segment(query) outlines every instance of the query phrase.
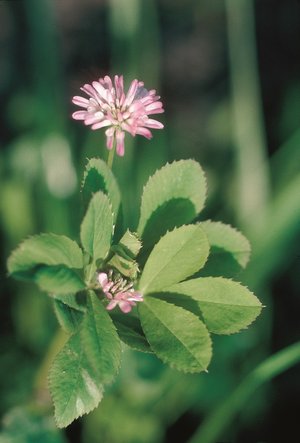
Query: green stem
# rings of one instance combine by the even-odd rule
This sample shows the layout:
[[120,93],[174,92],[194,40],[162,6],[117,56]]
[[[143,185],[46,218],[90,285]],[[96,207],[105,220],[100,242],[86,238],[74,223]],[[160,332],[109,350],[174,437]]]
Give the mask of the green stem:
[[109,150],[107,162],[108,167],[112,170],[112,167],[114,158],[115,150],[115,142],[114,140],[114,144],[112,148],[112,149]]
[[224,431],[252,394],[259,386],[285,371],[294,365],[300,362],[300,341],[273,355],[255,368],[225,400],[204,422],[188,443],[214,443],[222,437],[224,440]]
[[91,285],[94,279],[97,268],[96,262],[92,261],[87,269],[87,278],[86,283],[88,287],[91,287]]

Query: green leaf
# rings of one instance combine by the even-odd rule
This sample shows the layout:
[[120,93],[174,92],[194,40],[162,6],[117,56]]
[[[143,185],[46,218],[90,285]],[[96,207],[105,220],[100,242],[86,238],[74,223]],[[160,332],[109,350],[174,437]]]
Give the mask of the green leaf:
[[148,343],[141,326],[139,319],[130,315],[126,315],[119,313],[111,312],[110,315],[112,319],[117,330],[119,336],[122,341],[131,348],[135,350],[148,353],[152,353],[149,343]]
[[83,319],[85,310],[82,306],[77,303],[76,299],[75,294],[68,294],[63,296],[60,296],[60,298],[56,295],[53,301],[54,303],[54,310],[59,323],[65,332],[72,334],[77,331]]
[[95,371],[90,364],[87,358],[81,342],[79,333],[75,333],[69,340],[61,351],[57,355],[50,370],[49,381],[50,391],[54,402],[56,423],[60,428],[68,426],[73,420],[83,415],[88,413],[97,407],[103,396],[103,389],[99,381]]
[[88,306],[87,314],[84,320],[81,331],[82,342],[88,359],[98,375],[98,379],[103,383],[111,383],[116,376],[120,366],[121,354],[121,344],[114,325],[107,311],[94,293],[90,292],[89,294],[87,308]]
[[94,262],[99,259],[104,259],[107,255],[109,251],[113,229],[113,219],[110,204],[108,198],[101,192],[94,194],[91,200],[81,226],[81,241],[84,248],[89,254],[93,258]]
[[127,230],[121,239],[118,246],[121,247],[125,258],[129,257],[133,259],[137,256],[142,246],[141,240],[139,238],[136,233],[132,232],[129,230]]
[[82,252],[77,243],[65,236],[53,234],[43,234],[31,237],[22,242],[18,248],[13,252],[8,260],[8,269],[9,273],[18,278],[31,278],[37,266],[42,265],[47,265],[51,266],[60,265],[64,265],[69,268],[74,268],[79,269],[83,267],[83,259]]
[[251,247],[249,242],[246,237],[237,230],[229,225],[224,224],[220,222],[207,221],[200,223],[207,236],[211,248],[209,258],[204,269],[200,271],[199,276],[215,276],[232,277],[246,267],[250,257]]
[[75,293],[85,288],[85,285],[78,275],[75,271],[64,266],[42,266],[37,269],[34,275],[34,280],[38,285],[41,289],[47,292],[59,294],[64,294]]
[[139,268],[138,263],[134,260],[138,253],[142,245],[141,242],[135,233],[131,233],[128,229],[123,236],[118,244],[112,246],[111,251],[115,253],[107,264],[113,267],[126,277],[128,277],[131,279],[136,279],[139,272]]
[[108,196],[112,209],[114,223],[116,222],[121,200],[120,196],[120,192],[115,178],[111,170],[103,160],[95,158],[93,158],[88,161],[85,171],[82,186],[82,193],[84,201],[87,205],[91,198],[94,193],[101,191]]
[[[245,328],[251,324],[261,312],[262,306],[260,302],[255,295],[239,283],[231,280],[220,277],[206,277],[189,280],[172,286],[166,290],[166,292],[175,293],[189,297],[197,302],[209,331],[216,334],[230,334],[235,333]],[[166,294],[166,300],[167,298],[172,302],[176,302],[176,296],[170,298]],[[179,296],[179,301],[180,305],[186,307],[184,301]]]
[[188,311],[159,299],[152,296],[147,296],[143,303],[139,304],[138,308],[143,329],[152,349],[159,358],[172,367],[185,372],[199,372],[206,370],[212,355],[211,340],[205,325],[194,315]]
[[54,299],[60,301],[70,307],[76,310],[80,311],[84,313],[86,312],[86,295],[85,291],[80,293],[72,294],[51,294]]
[[139,272],[139,267],[137,262],[131,259],[126,259],[122,257],[122,256],[116,253],[115,253],[112,258],[108,263],[108,265],[113,267],[122,274],[122,275],[131,279],[136,279]]
[[191,222],[203,208],[206,196],[206,180],[201,166],[195,160],[181,160],[166,165],[155,173],[148,181],[144,189],[142,197],[140,219],[137,231],[140,237],[142,237],[144,248],[147,248],[157,242],[158,239],[169,230],[174,228]]
[[209,246],[207,238],[202,228],[198,225],[187,225],[179,228],[175,228],[172,232],[168,232],[158,243],[153,249],[146,263],[140,280],[139,287],[142,293],[157,292],[192,275],[204,266],[209,253]]

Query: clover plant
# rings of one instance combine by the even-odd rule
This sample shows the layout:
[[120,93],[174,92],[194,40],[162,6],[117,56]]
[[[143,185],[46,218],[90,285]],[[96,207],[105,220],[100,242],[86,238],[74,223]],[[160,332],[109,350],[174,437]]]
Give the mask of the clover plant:
[[[167,164],[150,177],[142,192],[139,221],[134,233],[121,224],[121,196],[117,181],[108,165],[98,157],[87,161],[81,191],[85,212],[80,228],[80,244],[65,236],[49,233],[33,236],[23,241],[8,259],[8,272],[15,278],[34,282],[51,297],[58,322],[68,337],[65,344],[55,357],[49,373],[49,386],[55,409],[56,422],[59,427],[66,427],[75,419],[93,410],[102,399],[106,386],[114,382],[119,370],[124,345],[141,352],[152,353],[174,369],[188,373],[206,372],[212,358],[212,339],[214,334],[233,334],[249,326],[261,312],[262,305],[251,291],[232,278],[247,265],[250,254],[249,242],[240,232],[228,225],[210,220],[199,222],[199,215],[204,207],[207,192],[205,176],[200,164],[193,160],[182,160]],[[159,128],[153,120],[146,118],[151,109],[162,110],[155,92],[148,91],[136,80],[125,97],[122,78],[118,76],[114,89],[99,81],[103,88],[85,85],[85,89],[90,95],[91,99],[74,100],[87,110],[77,112],[77,118],[89,119],[97,128],[110,125],[107,135],[107,146],[111,153],[117,149],[117,155],[124,155],[124,130],[146,136],[150,133],[137,129],[143,125]]]

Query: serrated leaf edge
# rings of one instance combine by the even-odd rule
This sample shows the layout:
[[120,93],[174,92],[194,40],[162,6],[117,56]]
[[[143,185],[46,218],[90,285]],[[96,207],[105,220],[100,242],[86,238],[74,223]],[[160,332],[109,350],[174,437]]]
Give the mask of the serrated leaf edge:
[[[239,261],[239,263],[242,268],[245,269],[249,262],[251,257],[252,249],[250,241],[248,239],[240,230],[228,223],[224,223],[220,221],[216,221],[209,219],[198,222],[201,225],[207,223],[211,223],[215,225],[219,225],[221,226],[228,227],[237,234],[244,238],[242,240],[247,242],[247,246],[249,246],[249,251],[241,250],[227,251],[234,254],[243,254],[248,253],[249,255],[245,264],[241,265]],[[214,246],[213,244],[210,246]],[[204,227],[203,230],[205,231]]]
[[[116,372],[115,373],[109,381],[102,382],[103,385],[110,385],[112,384],[119,373],[121,366],[121,355],[122,351],[120,342],[121,340],[118,334],[118,332],[111,318],[108,313],[107,313],[111,323],[112,327],[116,334],[119,340],[119,349],[118,349],[120,356],[119,362],[116,368]],[[94,320],[95,319],[94,306],[93,300],[89,295],[90,302],[92,305],[93,309],[93,327],[97,330],[95,321]],[[80,334],[80,342],[82,345],[84,349],[85,346],[85,341],[82,336],[82,334]],[[87,356],[88,361],[93,368],[93,369],[97,374],[98,372],[97,368],[95,368],[93,364],[89,359]],[[85,313],[85,318],[88,314],[88,308]],[[84,325],[84,320],[83,318],[82,325],[82,329]],[[96,298],[96,293],[95,296]]]
[[175,160],[172,162],[168,162],[161,167],[161,168],[155,171],[153,175],[150,176],[145,184],[142,189],[141,198],[140,212],[138,225],[136,231],[141,238],[142,234],[149,218],[145,219],[144,225],[142,228],[142,232],[141,229],[140,225],[142,214],[142,206],[143,198],[146,188],[151,185],[151,184],[157,175],[165,168],[167,168],[175,164],[186,163],[193,163],[198,165],[202,173],[204,181],[204,186],[205,188],[203,204],[201,208],[197,211],[196,217],[202,211],[205,206],[205,203],[207,199],[208,192],[207,183],[207,179],[205,173],[200,164],[200,163],[195,160],[196,159],[188,159]]
[[[74,240],[65,235],[50,232],[48,233],[43,233],[31,235],[28,236],[19,243],[10,254],[7,261],[7,265],[8,275],[12,275],[15,273],[9,271],[9,264],[10,262],[14,257],[17,253],[24,245],[27,241],[35,238],[42,237],[50,236],[57,237],[62,237],[73,243],[77,246],[80,251],[82,255],[82,266],[80,267],[70,267],[63,263],[57,263],[57,265],[63,265],[69,268],[70,269],[82,269],[83,265],[83,251],[79,244]],[[39,263],[46,266],[57,266],[55,265],[51,265],[44,263]]]
[[[147,335],[145,331],[144,332],[147,339],[153,352],[162,362],[166,364],[172,368],[180,371],[186,374],[191,374],[204,372],[208,372],[207,369],[211,361],[213,354],[213,344],[212,339],[211,339],[209,330],[207,328],[206,324],[201,320],[196,315],[189,311],[179,306],[173,304],[164,300],[162,301],[164,301],[170,305],[171,305],[180,310],[187,312],[200,322],[204,327],[208,335],[209,342],[209,346],[210,358],[206,368],[204,368],[201,370],[190,370],[183,368],[178,365],[168,361],[168,359],[166,359],[156,353],[147,337]],[[177,337],[175,334],[173,334],[180,343],[182,343]],[[142,326],[143,328],[143,324],[141,316],[140,318]],[[185,349],[187,349],[189,353],[191,353],[188,348]],[[147,297],[151,296],[147,293]],[[196,360],[194,356],[192,357]]]
[[[57,416],[55,402],[56,402],[55,397],[52,390],[52,381],[51,372],[53,368],[55,362],[60,353],[62,353],[65,347],[70,339],[74,334],[71,334],[66,341],[62,347],[54,357],[54,358],[50,367],[50,368],[47,379],[49,388],[54,407],[54,416],[55,422],[58,428],[63,429],[61,428],[65,428],[68,426],[74,421],[83,416],[88,414],[92,411],[97,408],[103,397],[104,393],[104,387],[105,386],[101,385],[101,390],[102,396],[96,405],[88,409],[84,412],[75,416],[72,420],[67,423],[62,424],[60,421],[59,417]],[[84,351],[85,350],[81,349],[80,358],[84,355]],[[75,332],[78,333],[79,331]],[[100,391],[100,386],[99,389]]]
[[[232,331],[222,333],[218,333],[213,331],[209,329],[206,323],[205,318],[201,319],[204,323],[209,332],[216,335],[233,335],[239,333],[248,329],[254,322],[261,313],[263,308],[267,307],[263,305],[258,298],[247,286],[238,281],[231,279],[233,278],[217,277],[197,277],[202,279],[206,279],[210,278],[222,280],[228,280],[232,282],[240,285],[244,288],[248,290],[251,295],[259,302],[259,306],[244,305],[222,304],[225,306],[236,306],[248,308],[260,308],[260,310],[255,318],[249,323],[245,326],[236,331],[230,332]],[[185,282],[179,282],[172,285],[168,288],[165,288],[159,292],[167,293],[168,289],[173,291],[175,290],[171,288],[174,286],[181,283]],[[196,302],[200,304],[201,303],[201,301],[196,299],[189,295],[178,292],[174,292],[189,297]],[[214,304],[214,301],[208,303]],[[200,311],[202,309],[199,304]],[[223,303],[218,302],[219,305]],[[164,300],[169,303],[165,298]],[[151,295],[150,293],[146,295]],[[187,281],[189,280],[184,280]]]
[[[104,195],[107,199],[112,216],[112,231],[110,241],[110,247],[105,257],[102,259],[101,260],[105,261],[105,260],[109,255],[112,243],[113,237],[115,232],[115,228],[116,224],[114,222],[114,214],[111,202],[107,194],[106,194],[100,190],[94,193],[93,193],[88,205],[80,226],[80,237],[81,239],[82,232],[82,228],[83,222],[87,213],[89,207],[92,199],[96,194],[100,194]],[[89,252],[85,250],[85,249],[82,244],[82,250],[89,255]],[[98,259],[98,258],[94,260],[94,257],[92,257],[93,261],[94,262],[100,259]]]

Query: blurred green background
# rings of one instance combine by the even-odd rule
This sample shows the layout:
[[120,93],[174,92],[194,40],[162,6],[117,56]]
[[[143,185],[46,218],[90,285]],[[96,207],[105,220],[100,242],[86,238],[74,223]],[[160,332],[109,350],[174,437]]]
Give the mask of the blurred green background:
[[[0,0],[0,83],[1,105],[0,175],[1,296],[0,385],[1,443],[158,443],[271,442],[300,441],[299,420],[300,397],[299,346],[288,347],[299,341],[300,219],[300,7],[299,1],[247,0]],[[165,106],[165,130],[155,132],[153,140],[126,137],[126,157],[115,160],[114,169],[119,179],[128,215],[125,221],[133,230],[136,226],[140,194],[147,177],[167,161],[191,157],[200,162],[206,171],[209,190],[207,207],[201,218],[211,218],[235,225],[250,239],[253,249],[250,265],[237,279],[249,285],[266,306],[258,320],[246,331],[230,337],[215,337],[213,360],[208,374],[185,375],[169,369],[152,356],[124,350],[121,372],[115,385],[111,387],[97,410],[72,424],[66,431],[57,431],[48,407],[45,373],[57,324],[50,300],[31,285],[8,280],[5,262],[10,252],[26,236],[45,231],[68,235],[76,239],[81,215],[79,189],[86,158],[106,155],[104,132],[91,130],[71,120],[71,97],[78,94],[80,85],[108,74],[124,74],[126,85],[134,78],[142,79],[149,88],[157,87]]]

